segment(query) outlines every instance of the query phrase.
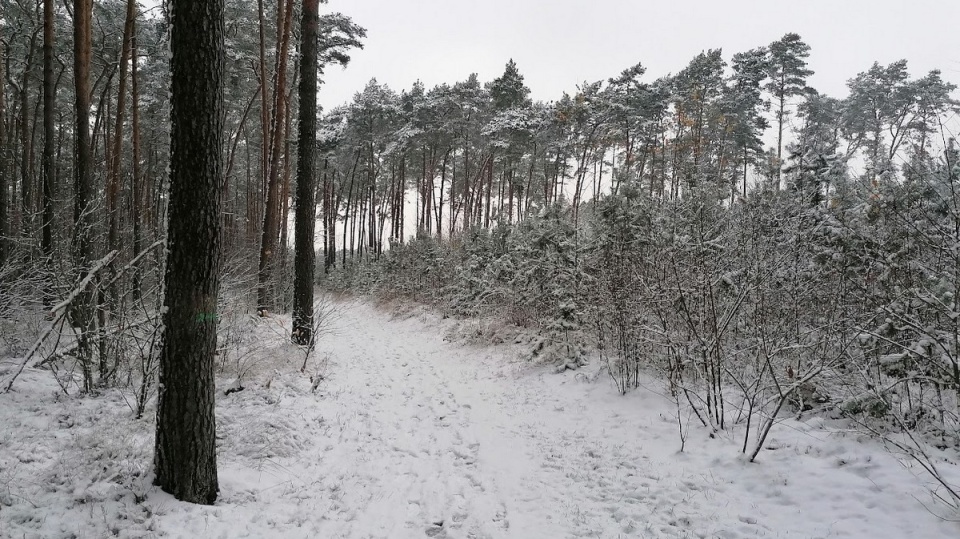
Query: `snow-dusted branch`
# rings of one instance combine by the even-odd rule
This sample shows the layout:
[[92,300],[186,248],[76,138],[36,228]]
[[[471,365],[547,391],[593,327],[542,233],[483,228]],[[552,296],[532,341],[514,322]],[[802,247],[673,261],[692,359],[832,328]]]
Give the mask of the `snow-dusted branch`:
[[67,307],[80,296],[93,280],[98,272],[102,271],[117,256],[118,251],[114,250],[98,261],[91,267],[89,272],[65,299],[50,310],[53,320],[51,324],[44,330],[22,359],[17,369],[6,382],[0,385],[4,386],[4,392],[9,392],[12,388],[13,384],[32,357],[43,344],[54,328],[63,323],[68,311]]
[[66,309],[86,288],[95,277],[97,273],[103,270],[106,266],[110,264],[119,252],[115,250],[109,253],[93,265],[85,277],[63,301],[51,308],[50,313],[55,316],[60,311]]
[[105,284],[105,288],[111,285],[115,282],[125,273],[131,269],[145,256],[151,251],[157,247],[165,245],[166,241],[166,238],[161,238],[144,249],[138,254],[127,264],[117,272],[117,274],[109,281]]

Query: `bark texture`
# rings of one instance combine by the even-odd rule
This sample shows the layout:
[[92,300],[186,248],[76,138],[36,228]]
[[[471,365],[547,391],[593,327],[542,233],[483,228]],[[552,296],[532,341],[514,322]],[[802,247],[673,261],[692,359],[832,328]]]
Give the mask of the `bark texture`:
[[303,0],[302,13],[302,34],[299,94],[299,129],[295,221],[294,296],[292,341],[304,345],[311,341],[313,328],[314,279],[315,265],[316,169],[314,156],[316,145],[316,126],[318,75],[317,45],[319,17],[319,0]]
[[155,458],[156,484],[180,500],[211,505],[216,500],[218,489],[215,437],[215,415],[214,356],[216,348],[217,306],[220,263],[220,215],[221,150],[223,123],[223,0],[174,0],[172,13],[171,164],[168,236],[168,260],[165,278],[165,331],[160,356],[160,383]]
[[[56,82],[54,74],[54,0],[44,0],[43,76],[43,121],[44,141],[42,157],[43,169],[41,243],[41,249],[47,264],[52,264],[53,248],[53,238],[52,229],[54,216],[53,201],[53,193],[56,176],[55,157],[55,142],[56,138],[55,121],[55,104]],[[52,301],[48,293],[45,301]]]
[[[0,267],[6,264],[7,255],[8,206],[7,201],[9,187],[7,178],[8,164],[8,148],[12,146],[7,143],[5,92],[0,91]],[[0,81],[5,80],[4,69],[6,58],[6,45],[0,41]]]
[[287,62],[293,7],[292,0],[279,4],[278,21],[278,37],[274,87],[274,100],[271,118],[270,154],[268,168],[269,172],[266,189],[266,197],[258,272],[258,311],[264,314],[274,307],[277,302],[276,294],[271,282],[274,274],[277,257],[281,213],[280,190],[281,184],[280,165],[284,139],[286,135],[284,131]]
[[[74,68],[76,124],[75,128],[74,211],[74,234],[72,244],[72,255],[81,280],[85,278],[93,262],[93,253],[91,239],[93,213],[88,206],[94,199],[94,192],[91,160],[90,105],[91,101],[90,76],[92,0],[74,0]],[[91,390],[93,381],[92,370],[93,353],[91,339],[93,317],[91,305],[92,293],[85,289],[71,307],[72,324],[80,329],[78,336],[78,354],[84,376],[84,390]]]

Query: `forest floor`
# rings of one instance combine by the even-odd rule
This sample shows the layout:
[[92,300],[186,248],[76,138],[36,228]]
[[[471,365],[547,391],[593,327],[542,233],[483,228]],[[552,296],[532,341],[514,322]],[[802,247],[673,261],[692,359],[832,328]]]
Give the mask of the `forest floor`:
[[[471,346],[454,337],[471,332],[470,323],[441,318],[421,309],[392,314],[367,302],[335,302],[336,314],[305,374],[299,373],[303,352],[287,343],[284,318],[249,319],[259,349],[242,357],[245,390],[223,395],[233,381],[223,377],[217,400],[220,496],[214,507],[182,504],[150,484],[154,409],[135,421],[122,391],[81,398],[64,396],[48,371],[27,370],[9,394],[0,394],[0,537],[98,537],[511,538],[621,537],[780,538],[943,538],[960,536],[960,526],[933,499],[921,472],[854,430],[818,419],[785,420],[774,427],[767,448],[752,465],[740,453],[742,431],[736,428],[713,436],[684,416],[685,448],[681,453],[677,406],[656,379],[647,379],[641,388],[621,397],[597,364],[558,374],[552,368],[520,360],[515,345]],[[944,474],[960,480],[958,466],[944,460]],[[0,360],[0,372],[13,366]]]

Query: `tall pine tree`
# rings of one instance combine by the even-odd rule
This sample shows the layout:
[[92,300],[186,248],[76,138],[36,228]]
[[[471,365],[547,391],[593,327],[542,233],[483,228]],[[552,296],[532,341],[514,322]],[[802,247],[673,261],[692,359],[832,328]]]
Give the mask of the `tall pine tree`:
[[315,150],[317,141],[316,126],[318,70],[317,44],[319,16],[319,0],[302,0],[301,52],[299,94],[300,99],[295,223],[294,292],[292,341],[305,346],[313,339],[313,318],[315,253],[314,234],[316,217],[315,212]]
[[220,184],[222,177],[224,38],[223,0],[172,0],[172,51],[170,192],[168,234],[168,259],[166,272],[163,320],[165,331],[161,348],[155,460],[156,484],[182,501],[212,505],[218,494],[214,404],[215,400],[214,357],[216,351],[217,308],[221,260],[220,245]]
[[810,48],[797,33],[787,33],[780,39],[769,45],[768,75],[769,79],[766,88],[773,95],[777,122],[777,175],[778,189],[781,177],[783,140],[783,136],[785,120],[789,113],[786,107],[789,99],[802,93],[806,87],[806,79],[813,74],[813,70],[808,69],[806,60],[810,53]]

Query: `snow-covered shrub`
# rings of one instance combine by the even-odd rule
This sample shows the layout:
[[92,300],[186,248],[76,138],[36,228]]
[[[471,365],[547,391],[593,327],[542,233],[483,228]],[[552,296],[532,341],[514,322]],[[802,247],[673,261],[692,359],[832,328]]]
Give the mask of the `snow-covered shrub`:
[[507,284],[508,295],[505,299],[513,322],[521,326],[537,326],[542,343],[534,349],[533,356],[538,360],[576,366],[582,361],[584,354],[583,318],[581,294],[582,280],[577,232],[569,221],[564,218],[560,207],[553,206],[519,224],[510,237],[507,251],[493,266],[499,266],[499,278]]
[[663,283],[663,235],[653,206],[645,193],[625,185],[617,195],[605,197],[597,204],[586,254],[590,313],[597,335],[598,349],[614,382],[621,394],[638,386],[641,369],[648,367],[664,367],[663,361],[667,357],[662,351],[663,320],[656,315],[662,312],[661,305],[664,296]]

